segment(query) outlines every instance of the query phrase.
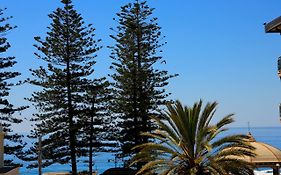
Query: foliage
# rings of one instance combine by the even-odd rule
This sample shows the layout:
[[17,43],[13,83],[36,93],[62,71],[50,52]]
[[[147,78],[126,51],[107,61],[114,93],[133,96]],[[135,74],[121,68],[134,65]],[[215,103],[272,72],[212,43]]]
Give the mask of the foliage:
[[[54,163],[58,163],[65,164],[71,161],[72,173],[77,175],[77,168],[76,163],[78,157],[85,156],[93,157],[89,150],[98,149],[103,145],[105,130],[108,131],[105,127],[110,121],[106,111],[109,89],[109,83],[103,78],[94,78],[94,69],[96,53],[101,48],[98,44],[100,40],[93,40],[95,29],[91,25],[85,25],[81,16],[74,8],[70,0],[63,0],[64,8],[59,8],[50,15],[52,22],[48,29],[47,35],[44,40],[39,37],[34,37],[37,42],[35,46],[42,54],[34,53],[39,59],[45,61],[46,66],[41,66],[37,69],[31,70],[34,79],[29,81],[32,84],[41,87],[41,91],[34,92],[29,99],[40,113],[35,113],[32,121],[36,122],[36,126],[30,136],[35,138],[43,135],[42,150],[44,159],[43,166],[48,166]],[[37,156],[38,143],[36,143],[28,152],[27,160],[36,160]],[[39,166],[35,163],[29,166],[31,167]],[[92,161],[89,167],[92,167]]]
[[[11,30],[16,27],[10,25],[7,21],[13,17],[4,17],[4,13],[5,9],[0,9],[0,54],[1,52],[0,61],[0,115],[1,113],[0,120],[0,125],[2,125],[5,133],[5,154],[10,155],[15,155],[19,158],[22,158],[22,150],[25,145],[26,144],[22,141],[23,135],[13,132],[12,125],[20,124],[23,120],[15,116],[15,112],[19,112],[27,108],[27,106],[16,107],[9,102],[8,98],[10,94],[11,87],[21,84],[21,82],[14,84],[15,80],[13,80],[21,74],[16,71],[11,70],[16,63],[15,57],[10,56],[6,56],[7,51],[11,46],[6,37],[6,36]],[[16,163],[12,161],[14,160],[5,159],[5,165],[13,165]]]
[[92,158],[96,152],[107,152],[112,150],[116,146],[116,142],[112,137],[114,130],[112,124],[110,108],[111,94],[111,90],[109,87],[109,82],[105,80],[105,78],[100,79],[95,79],[90,86],[84,88],[85,92],[84,97],[83,95],[85,107],[81,107],[81,121],[79,124],[81,129],[78,134],[79,136],[77,144],[78,147],[81,148],[80,151],[81,155],[88,158],[89,170],[91,175],[93,171],[93,160]]
[[115,20],[119,24],[115,29],[111,29],[117,33],[110,36],[115,40],[116,44],[114,46],[110,47],[112,51],[111,57],[113,61],[110,68],[115,72],[110,75],[113,80],[114,96],[113,111],[117,120],[118,136],[118,140],[121,145],[121,157],[129,157],[132,153],[131,148],[143,142],[147,142],[147,138],[140,135],[141,132],[147,132],[152,131],[155,127],[149,118],[150,115],[157,115],[157,111],[161,108],[161,105],[165,104],[170,93],[166,93],[165,87],[168,85],[168,80],[178,75],[169,75],[167,71],[158,69],[157,67],[167,62],[158,54],[163,51],[159,49],[166,43],[161,43],[162,37],[160,28],[157,23],[157,18],[153,17],[152,16],[154,9],[149,7],[145,1],[143,2],[135,1],[134,3],[130,3],[122,7]]
[[171,104],[167,105],[168,110],[162,114],[163,121],[156,117],[152,117],[159,127],[160,128],[151,133],[145,133],[143,134],[157,140],[157,143],[145,143],[135,147],[135,149],[142,149],[139,153],[135,155],[133,164],[139,162],[147,162],[137,174],[146,174],[157,173],[162,175],[175,174],[185,175],[224,174],[230,173],[240,175],[247,175],[252,173],[252,166],[247,162],[242,160],[240,156],[254,156],[253,152],[254,148],[248,142],[248,136],[244,135],[220,135],[228,129],[224,127],[233,122],[232,114],[227,115],[215,124],[210,123],[215,114],[217,103],[207,103],[203,109],[201,100],[192,107],[183,106],[178,100],[175,105]]

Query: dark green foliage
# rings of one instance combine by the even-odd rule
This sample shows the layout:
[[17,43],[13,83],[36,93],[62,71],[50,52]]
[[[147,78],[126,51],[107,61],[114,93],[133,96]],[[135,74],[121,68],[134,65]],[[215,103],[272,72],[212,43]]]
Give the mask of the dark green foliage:
[[[5,138],[5,154],[10,155],[15,155],[19,158],[21,158],[21,151],[25,145],[25,144],[22,140],[23,135],[18,134],[13,132],[12,127],[11,129],[12,124],[18,124],[22,122],[22,120],[14,116],[15,112],[24,110],[27,106],[16,107],[10,103],[8,99],[11,88],[15,85],[19,85],[20,83],[13,84],[12,80],[20,75],[21,73],[9,70],[16,64],[15,57],[7,56],[6,57],[6,53],[11,46],[7,40],[6,36],[9,31],[15,28],[6,22],[12,17],[4,17],[4,13],[5,9],[0,9],[0,123],[3,127],[6,133]],[[9,160],[5,159],[5,165],[14,165],[13,160]]]
[[147,138],[140,136],[141,132],[151,132],[155,127],[149,118],[152,115],[156,115],[161,106],[167,102],[166,99],[170,94],[166,92],[164,88],[168,85],[168,80],[178,75],[169,75],[167,71],[163,70],[158,70],[156,67],[165,62],[157,53],[161,52],[160,48],[166,43],[161,43],[162,38],[160,28],[157,23],[157,18],[152,17],[153,9],[148,6],[146,1],[142,2],[137,1],[121,7],[121,12],[117,14],[117,19],[114,20],[118,23],[117,29],[111,29],[118,33],[110,36],[117,42],[112,48],[112,53],[111,57],[113,61],[111,68],[115,71],[111,76],[114,81],[113,83],[115,98],[113,106],[113,110],[117,119],[120,130],[118,138],[121,145],[122,157],[130,156],[132,153],[131,148],[143,142],[147,142]]
[[[77,174],[77,165],[76,167],[77,158],[85,155],[89,156],[89,149],[90,145],[97,149],[101,146],[104,137],[101,133],[103,128],[98,128],[97,126],[109,123],[105,102],[107,100],[109,91],[108,87],[109,83],[103,78],[99,79],[94,79],[93,77],[96,52],[101,48],[98,44],[100,40],[94,40],[94,28],[90,25],[85,25],[81,16],[73,8],[71,1],[63,0],[64,8],[59,8],[50,15],[52,22],[48,29],[47,35],[44,40],[39,37],[34,37],[38,44],[34,45],[42,54],[34,53],[38,58],[45,61],[47,65],[31,71],[35,79],[30,81],[31,84],[41,87],[42,91],[34,92],[30,100],[39,112],[34,115],[33,119],[37,124],[30,136],[35,138],[43,134],[42,151],[43,149],[44,167],[56,163],[65,164],[71,162],[72,170],[72,174]],[[37,143],[29,150],[27,160],[36,160]],[[29,167],[37,167],[36,163]]]
[[81,129],[79,132],[78,147],[82,148],[80,153],[84,156],[90,158],[86,161],[89,165],[89,174],[92,174],[93,170],[92,171],[93,163],[93,156],[95,152],[100,152],[111,151],[112,147],[116,147],[116,143],[113,140],[112,136],[113,130],[112,121],[110,117],[111,114],[109,108],[110,110],[109,101],[112,99],[111,90],[109,87],[109,82],[105,81],[105,78],[97,79],[89,86],[85,88],[86,93],[83,97],[85,102],[80,108],[81,116],[82,121],[79,124]]

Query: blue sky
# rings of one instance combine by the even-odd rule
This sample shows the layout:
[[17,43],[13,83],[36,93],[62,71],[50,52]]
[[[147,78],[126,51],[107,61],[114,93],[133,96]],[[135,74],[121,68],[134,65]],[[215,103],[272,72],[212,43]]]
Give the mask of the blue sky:
[[[168,61],[162,68],[174,73],[179,73],[180,76],[170,81],[167,91],[172,93],[171,99],[180,99],[184,104],[191,105],[200,99],[207,101],[219,101],[219,107],[217,113],[218,118],[229,113],[235,113],[236,123],[232,126],[246,127],[249,121],[252,127],[261,126],[280,126],[278,106],[281,101],[281,83],[277,76],[277,59],[281,54],[281,36],[277,34],[265,34],[263,24],[281,15],[280,10],[281,1],[275,0],[268,1],[264,0],[237,0],[233,1],[217,0],[210,1],[204,0],[149,0],[149,5],[156,8],[154,15],[159,18],[159,23],[168,43],[163,49],[163,57]],[[8,54],[16,56],[18,63],[15,68],[22,73],[22,80],[30,75],[27,69],[36,67],[42,63],[34,57],[35,48],[31,45],[35,44],[33,36],[44,36],[50,21],[47,15],[61,5],[58,0],[1,0],[1,8],[7,7],[6,15],[14,16],[10,23],[19,26],[7,35],[12,46]],[[117,25],[112,19],[119,10],[121,5],[131,1],[125,0],[73,0],[75,7],[83,16],[86,23],[92,23],[96,29],[96,39],[101,38],[104,47],[98,54],[96,69],[99,75],[107,75],[109,72],[108,68],[111,61],[109,57],[110,51],[105,47],[114,44],[113,40],[108,35],[113,33],[108,29]],[[35,88],[25,85],[13,89],[11,99],[17,104],[27,104],[23,97],[29,97]],[[22,115],[28,119],[33,109],[25,111]],[[28,121],[24,125],[28,129]]]

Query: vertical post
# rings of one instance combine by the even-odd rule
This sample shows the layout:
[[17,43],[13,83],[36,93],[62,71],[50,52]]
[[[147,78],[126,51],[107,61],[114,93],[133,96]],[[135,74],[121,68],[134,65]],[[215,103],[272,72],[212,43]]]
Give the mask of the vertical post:
[[4,136],[5,134],[3,130],[3,126],[1,124],[0,126],[0,168],[4,167]]
[[281,56],[279,57],[278,58],[277,64],[278,76],[281,81]]
[[38,175],[42,175],[42,137],[40,134],[38,142]]
[[280,173],[279,169],[280,167],[279,166],[275,166],[274,168],[273,166],[273,175],[279,175]]
[[[273,168],[273,175],[276,175],[276,168]],[[277,173],[277,175],[278,175],[278,174]]]
[[249,175],[255,175],[254,172],[253,168],[249,173]]
[[281,123],[281,102],[279,105],[279,119]]

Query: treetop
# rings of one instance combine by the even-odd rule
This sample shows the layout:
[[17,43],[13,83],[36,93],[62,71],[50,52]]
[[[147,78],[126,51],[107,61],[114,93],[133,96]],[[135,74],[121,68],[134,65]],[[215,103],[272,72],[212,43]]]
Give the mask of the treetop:
[[73,2],[70,0],[61,0],[62,3],[68,5],[66,4],[71,4]]

